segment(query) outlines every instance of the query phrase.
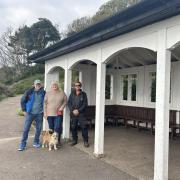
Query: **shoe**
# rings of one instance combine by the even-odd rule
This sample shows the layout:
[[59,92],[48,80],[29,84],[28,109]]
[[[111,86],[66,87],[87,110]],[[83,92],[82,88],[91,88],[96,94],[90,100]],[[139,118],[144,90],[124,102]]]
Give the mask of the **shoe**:
[[85,148],[89,147],[89,144],[86,140],[84,143],[84,147],[87,147]]
[[58,142],[57,147],[60,148],[62,146],[61,142]]
[[26,147],[26,145],[20,144],[18,150],[19,151],[24,151]]
[[77,144],[77,141],[73,141],[71,144],[71,146],[73,146]]
[[41,144],[39,143],[33,143],[33,147],[38,148],[42,147],[41,146]]

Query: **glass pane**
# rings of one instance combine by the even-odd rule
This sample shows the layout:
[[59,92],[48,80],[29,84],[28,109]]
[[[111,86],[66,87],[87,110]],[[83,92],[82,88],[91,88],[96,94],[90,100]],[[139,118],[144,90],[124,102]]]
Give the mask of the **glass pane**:
[[123,84],[123,100],[127,100],[128,98],[128,75],[124,75],[122,76]]
[[136,74],[132,74],[131,77],[131,101],[136,101],[136,89],[137,79],[137,75]]
[[151,85],[151,102],[156,102],[156,72],[152,72],[150,73]]
[[106,84],[105,93],[105,97],[106,99],[110,99],[111,91],[111,76],[110,75],[106,75]]

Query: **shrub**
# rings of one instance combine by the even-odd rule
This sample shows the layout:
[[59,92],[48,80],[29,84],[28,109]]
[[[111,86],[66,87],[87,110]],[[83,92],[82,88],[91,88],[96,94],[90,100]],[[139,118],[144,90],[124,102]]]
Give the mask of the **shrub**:
[[24,116],[23,111],[21,109],[17,109],[17,115],[22,116]]
[[7,96],[3,94],[0,94],[0,101],[6,98]]
[[11,92],[15,95],[23,94],[27,89],[32,88],[32,85],[35,79],[40,79],[42,82],[44,78],[44,75],[42,74],[36,74],[32,76],[24,79],[18,82],[13,84],[11,87]]

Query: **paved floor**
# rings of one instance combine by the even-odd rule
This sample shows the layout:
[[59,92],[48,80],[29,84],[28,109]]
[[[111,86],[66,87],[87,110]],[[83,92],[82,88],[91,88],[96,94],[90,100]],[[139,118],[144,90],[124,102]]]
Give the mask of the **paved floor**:
[[[126,128],[122,126],[117,127],[105,127],[105,157],[100,160],[110,164],[119,169],[131,175],[140,179],[146,180],[153,179],[154,154],[154,136],[151,135],[150,131],[144,131],[139,132],[136,128]],[[174,180],[180,180],[180,136],[175,140],[170,140],[169,151],[170,149],[169,162],[169,179]],[[80,138],[80,143],[76,145],[77,148],[87,153],[92,156],[93,154],[94,130],[89,131],[90,141],[90,148],[84,148],[81,142],[82,141]],[[81,135],[79,132],[79,136],[81,139]]]
[[[17,152],[18,145],[22,131],[23,123],[23,118],[16,116],[16,111],[19,106],[19,97],[14,97],[0,102],[0,125],[0,161],[1,159],[0,168],[0,179],[3,180],[54,180],[121,180],[132,180],[137,179],[132,176],[100,160],[95,159],[83,152],[74,147],[70,147],[68,144],[64,144],[59,150],[50,152],[46,149],[36,149],[32,148],[32,138],[30,138],[28,143],[27,150],[23,152]],[[33,133],[33,129],[31,133]]]

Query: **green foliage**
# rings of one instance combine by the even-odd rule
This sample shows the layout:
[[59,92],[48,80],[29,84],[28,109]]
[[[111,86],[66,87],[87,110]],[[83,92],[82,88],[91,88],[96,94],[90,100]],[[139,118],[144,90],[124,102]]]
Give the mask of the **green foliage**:
[[83,30],[92,24],[92,18],[90,17],[84,16],[86,17],[77,18],[79,19],[73,20],[74,21],[70,24],[69,24],[67,29],[66,36],[68,37],[74,34]]
[[110,99],[111,93],[110,95],[111,91],[110,93],[111,89],[111,75],[106,75],[106,82],[105,95],[105,99]]
[[39,21],[35,23],[30,27],[32,39],[33,41],[33,48],[32,50],[36,51],[40,51],[46,47],[47,47],[48,44],[53,44],[58,41],[60,40],[60,35],[57,29],[48,19],[44,18],[39,18]]
[[111,0],[101,6],[94,16],[92,18],[93,22],[96,23],[103,20],[108,17],[113,15],[127,7],[137,3],[141,1],[139,0]]
[[24,116],[24,114],[22,110],[21,109],[17,109],[17,115],[22,116]]
[[5,94],[0,94],[0,101],[1,101],[7,97]]
[[28,56],[29,54],[33,52],[37,52],[45,48],[49,44],[53,44],[58,41],[60,40],[60,34],[56,27],[53,25],[51,21],[45,18],[38,18],[39,21],[33,24],[29,27],[26,25],[22,27],[20,27],[16,32],[15,30],[15,35],[11,37],[11,41],[10,45],[14,44],[17,46],[19,46],[20,51],[18,52],[24,53]]
[[[20,77],[12,78],[12,76],[7,78],[5,78],[4,74],[5,74],[4,72],[5,68],[2,68],[0,72],[0,76],[1,78],[1,74],[3,77],[4,78],[0,79],[0,83],[1,82],[6,85],[10,85],[24,79],[28,77],[33,76],[33,74],[44,74],[44,64],[37,64],[34,66],[28,66],[25,71]],[[12,69],[10,70],[13,71],[13,68],[12,67],[8,67]]]
[[29,76],[29,77],[19,81],[20,82],[14,83],[11,87],[11,91],[14,95],[23,94],[27,89],[32,88],[33,83],[35,79],[40,79],[42,82],[44,79],[44,74],[35,74],[31,76]]
[[156,102],[156,72],[152,72],[154,73],[150,73],[151,79],[151,102]]
[[96,13],[96,14],[91,17],[86,16],[84,17],[79,18],[72,21],[73,22],[69,24],[65,33],[65,36],[68,37],[87,28],[93,24],[95,24],[103,20],[108,17],[113,15],[127,7],[135,4],[141,1],[142,0],[111,0],[106,3],[102,5]]
[[8,96],[13,96],[13,95],[10,90],[6,85],[0,83],[0,95],[2,98]]
[[0,101],[4,99],[9,96],[13,96],[13,94],[8,87],[3,84],[0,83]]
[[123,80],[123,100],[127,100],[128,98],[128,75],[124,75],[122,76]]

